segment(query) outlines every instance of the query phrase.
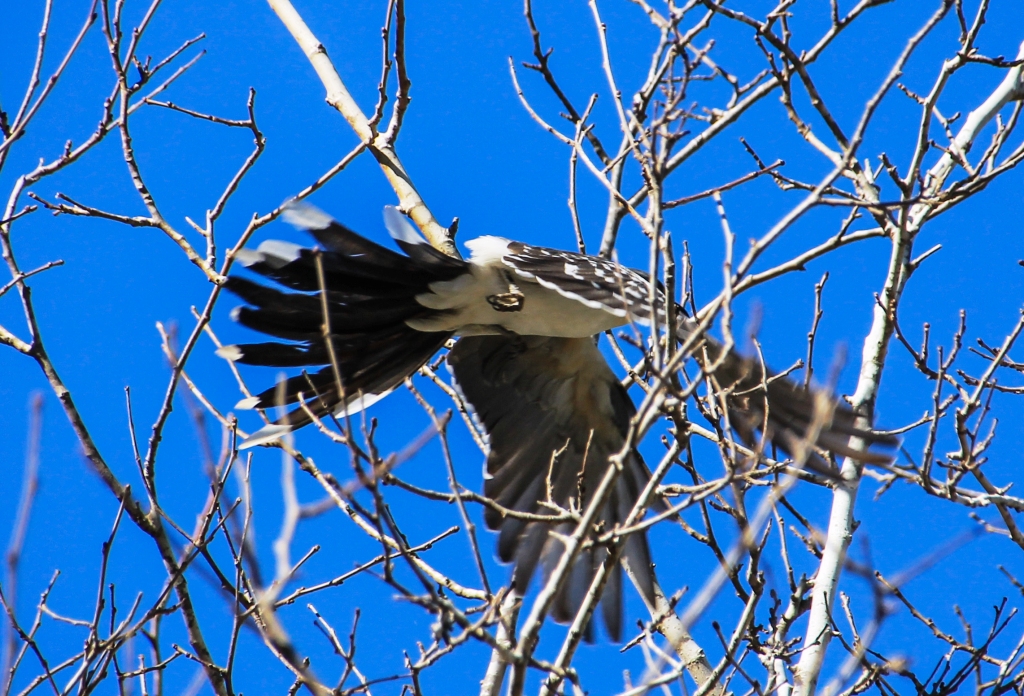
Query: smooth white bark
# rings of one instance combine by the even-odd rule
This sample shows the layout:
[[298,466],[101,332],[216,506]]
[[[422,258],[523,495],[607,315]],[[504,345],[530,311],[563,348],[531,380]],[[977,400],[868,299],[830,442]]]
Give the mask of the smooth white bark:
[[[893,250],[887,275],[879,300],[874,306],[872,326],[865,340],[857,388],[853,398],[854,408],[871,413],[877,395],[889,342],[893,329],[889,308],[896,306],[908,276],[912,241],[937,204],[936,197],[957,164],[951,152],[968,153],[983,129],[1008,102],[1024,98],[1024,64],[1009,69],[1003,80],[982,104],[970,113],[953,141],[953,146],[927,171],[922,200],[911,209],[904,228],[893,241]],[[841,479],[834,491],[826,541],[812,591],[811,605],[801,658],[795,670],[795,696],[811,696],[815,692],[830,636],[830,617],[845,556],[853,534],[855,504],[861,476],[861,468],[858,462],[848,459],[842,464]],[[1024,42],[1016,55],[1018,60],[1024,58]]]

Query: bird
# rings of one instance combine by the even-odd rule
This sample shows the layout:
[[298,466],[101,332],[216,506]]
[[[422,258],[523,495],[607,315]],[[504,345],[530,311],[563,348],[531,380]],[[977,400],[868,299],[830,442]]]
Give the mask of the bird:
[[[487,444],[484,495],[497,505],[485,507],[485,524],[498,532],[497,557],[513,565],[511,586],[522,596],[539,566],[547,579],[562,553],[564,538],[574,526],[551,508],[583,508],[616,454],[624,450],[636,406],[596,344],[596,335],[626,324],[665,326],[670,300],[649,275],[606,258],[546,248],[488,235],[467,241],[469,259],[452,257],[432,247],[396,206],[384,207],[384,223],[400,252],[367,240],[306,201],[291,201],[283,207],[283,219],[314,237],[316,249],[271,239],[237,253],[236,262],[278,288],[231,273],[224,286],[246,303],[234,309],[231,317],[243,326],[281,340],[221,346],[217,355],[237,363],[304,370],[237,404],[238,409],[266,409],[299,403],[299,407],[249,436],[239,448],[268,444],[320,417],[354,415],[390,394],[448,344],[446,360],[456,385],[483,431]],[[751,446],[759,433],[790,454],[816,429],[818,449],[868,462],[887,462],[896,437],[860,426],[855,412],[833,399],[831,419],[822,425],[815,415],[817,393],[764,370],[759,362],[723,348],[710,337],[702,337],[704,363],[716,364],[715,380],[724,391],[730,426]],[[611,639],[620,641],[622,630],[622,566],[627,567],[647,605],[653,605],[656,582],[645,532],[628,535],[601,599],[602,620]],[[621,458],[622,470],[597,519],[606,531],[625,521],[652,474],[634,446]],[[608,551],[594,543],[579,554],[551,609],[554,620],[572,621]],[[697,323],[677,307],[676,339],[687,340],[697,329]],[[826,470],[829,464],[812,450],[807,463]],[[551,523],[537,519],[538,514],[559,518]]]

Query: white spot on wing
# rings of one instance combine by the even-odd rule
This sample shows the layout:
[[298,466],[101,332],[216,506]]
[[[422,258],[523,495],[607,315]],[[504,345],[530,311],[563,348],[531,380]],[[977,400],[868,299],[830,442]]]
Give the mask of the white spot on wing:
[[400,211],[394,206],[384,206],[384,219],[386,227],[393,238],[409,244],[418,244],[427,245],[428,243],[418,231]]
[[238,251],[235,256],[235,259],[245,267],[250,267],[262,261],[264,257],[259,252],[252,250],[243,248]]
[[257,252],[263,255],[265,261],[270,261],[265,257],[271,257],[279,262],[283,265],[299,258],[302,248],[301,246],[296,244],[279,240],[265,240],[258,247]]
[[527,271],[521,269],[517,267],[513,266],[514,271],[515,270],[516,274],[526,279],[530,279],[531,280],[536,279],[536,275]]
[[216,355],[226,360],[234,362],[240,360],[242,356],[242,353],[240,349],[237,345],[226,345],[216,349]]
[[333,221],[330,216],[318,208],[303,201],[291,201],[285,205],[282,216],[285,221],[301,229],[318,230],[328,228]]
[[248,449],[255,446],[266,444],[280,439],[285,435],[292,431],[293,427],[286,425],[270,424],[262,428],[248,437],[239,446],[239,450]]
[[394,390],[393,388],[379,394],[362,394],[344,404],[340,405],[334,412],[335,416],[340,418],[357,414],[389,395]]
[[625,317],[627,313],[624,308],[613,307],[601,302],[585,298],[577,294],[567,290],[552,282],[544,278],[536,277],[536,282],[542,286],[556,291],[563,296],[581,303],[586,306],[591,308],[605,311],[617,317]]

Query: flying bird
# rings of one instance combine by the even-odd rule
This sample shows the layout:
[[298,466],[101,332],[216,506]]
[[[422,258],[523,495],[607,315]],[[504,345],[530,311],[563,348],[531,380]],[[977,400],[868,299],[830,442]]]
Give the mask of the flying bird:
[[[316,250],[272,239],[235,256],[243,266],[285,288],[279,289],[232,274],[225,285],[247,304],[234,309],[233,318],[247,327],[285,341],[223,346],[217,354],[236,363],[309,369],[238,403],[238,408],[263,409],[298,403],[302,405],[243,441],[241,448],[267,444],[319,417],[353,415],[395,390],[453,338],[459,338],[446,357],[454,379],[486,434],[488,447],[484,493],[506,511],[553,515],[547,500],[567,509],[574,500],[581,510],[609,466],[609,457],[622,451],[636,407],[595,344],[594,335],[628,323],[664,325],[669,298],[644,273],[603,258],[544,248],[489,235],[466,242],[472,256],[464,261],[434,249],[396,207],[385,207],[385,223],[402,254],[367,240],[308,203],[292,202],[285,207],[283,219],[310,233],[320,245]],[[751,445],[761,430],[776,445],[791,454],[816,426],[816,447],[863,461],[888,462],[892,457],[864,446],[894,447],[896,438],[857,426],[855,413],[836,402],[829,423],[815,422],[815,395],[785,378],[765,374],[757,361],[723,351],[711,338],[703,338],[708,357],[719,365],[714,378],[725,390],[730,425]],[[514,565],[512,586],[522,594],[539,565],[546,578],[562,554],[560,536],[571,533],[575,523],[528,520],[488,507],[484,513],[487,526],[498,531],[498,556]],[[606,530],[624,522],[651,475],[639,453],[632,448],[598,519]],[[551,611],[555,620],[571,622],[608,550],[594,544],[580,553]],[[621,556],[649,605],[653,603],[654,577],[645,534],[628,535]],[[617,642],[622,630],[621,568],[616,567],[603,593],[602,612],[609,635]],[[677,338],[684,341],[697,327],[679,307]],[[808,462],[820,468],[829,466],[813,451]]]

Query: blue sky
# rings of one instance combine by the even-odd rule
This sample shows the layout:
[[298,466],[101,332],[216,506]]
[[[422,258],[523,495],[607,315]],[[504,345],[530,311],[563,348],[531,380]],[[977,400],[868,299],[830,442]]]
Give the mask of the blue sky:
[[[568,151],[533,122],[518,102],[508,74],[508,57],[532,61],[530,37],[518,2],[409,2],[407,42],[414,98],[397,149],[427,203],[442,223],[460,217],[460,240],[488,233],[563,248],[575,245],[567,201]],[[189,307],[205,302],[209,285],[171,242],[154,230],[38,212],[14,224],[13,244],[24,269],[60,258],[65,264],[33,279],[34,296],[48,350],[108,462],[124,482],[136,482],[123,390],[130,385],[140,441],[147,437],[169,377],[154,322],[177,323],[185,335],[194,326]],[[319,176],[357,143],[345,122],[323,101],[323,87],[266,3],[168,1],[160,8],[139,53],[159,58],[201,32],[207,37],[184,55],[207,54],[164,95],[181,107],[243,119],[248,88],[256,88],[256,114],[268,149],[232,199],[219,225],[223,247],[234,243],[252,212],[266,212]],[[30,392],[46,395],[39,490],[20,576],[19,613],[25,619],[55,568],[62,574],[50,601],[57,612],[82,617],[91,611],[103,542],[118,507],[82,456],[67,420],[34,363],[3,347],[0,366],[0,541],[9,535],[20,484]],[[1013,171],[927,227],[918,248],[943,246],[913,277],[901,307],[900,322],[915,343],[930,322],[933,340],[948,346],[961,309],[967,311],[967,340],[998,344],[1017,319],[1024,295],[1023,174]],[[751,292],[736,303],[740,326],[756,304],[762,314],[760,336],[768,363],[782,368],[803,357],[813,309],[813,284],[829,270],[819,342],[819,367],[842,345],[850,355],[839,389],[849,393],[889,251],[884,240],[854,246]],[[184,216],[200,221],[252,147],[251,134],[148,107],[132,120],[138,162],[166,217],[185,231]],[[812,69],[839,122],[850,130],[901,48],[937,3],[903,1],[869,11]],[[854,555],[893,575],[975,526],[965,511],[898,484],[876,501],[869,481],[858,503]],[[915,604],[951,632],[960,630],[952,605],[982,626],[1001,597],[1021,598],[995,565],[1024,578],[1021,548],[992,533],[951,554],[906,587]],[[95,28],[0,175],[4,198],[18,175],[90,134],[114,81],[102,36]],[[832,166],[801,140],[772,95],[672,176],[668,192],[681,197],[727,181],[752,169],[741,135],[768,161],[784,158],[789,176],[815,181]],[[361,606],[360,667],[370,677],[402,671],[402,652],[429,638],[430,618],[366,574],[311,600],[339,631],[348,629],[354,608]],[[362,108],[369,113],[376,96],[384,2],[296,3]],[[535,2],[537,18],[561,81],[578,105],[598,91],[597,131],[618,142],[595,32],[585,2]],[[59,191],[92,206],[129,215],[144,214],[113,136],[70,169],[32,189],[49,200]],[[189,527],[208,492],[195,430],[179,397],[158,462],[161,497],[168,513]],[[371,239],[385,240],[380,208],[396,201],[373,159],[363,155],[311,200]],[[294,585],[310,584],[338,575],[379,550],[336,511],[301,527],[292,548],[298,557],[315,543],[323,546]],[[705,200],[670,212],[665,226],[692,252],[698,305],[720,289],[723,242],[712,202]],[[15,111],[34,57],[42,3],[25,1],[8,8],[0,34],[0,105]],[[619,83],[628,94],[643,79],[657,35],[634,4],[612,0],[601,3]],[[894,343],[877,408],[881,428],[910,423],[930,407],[931,387]],[[800,199],[763,178],[723,195],[739,244],[764,233]],[[709,553],[672,526],[663,525],[652,534],[659,574],[668,589],[697,588],[715,565]],[[150,541],[123,524],[114,548],[112,577],[123,600],[157,589],[164,573]],[[870,129],[861,158],[884,152],[905,167],[918,121],[916,105],[894,89]],[[267,569],[281,514],[278,452],[258,451],[252,463],[258,549]],[[1021,402],[997,395],[998,436],[985,469],[998,485],[1017,480],[1024,443]],[[382,452],[400,450],[430,422],[408,394],[398,393],[374,408]],[[602,641],[581,650],[578,667],[595,694],[622,684],[621,670],[643,671],[643,658]],[[489,651],[470,644],[423,675],[427,693],[471,692],[483,673]],[[292,681],[252,634],[243,637],[239,688],[246,693],[282,693]],[[395,515],[413,542],[423,541],[459,520],[457,511],[389,490]],[[916,92],[927,91],[943,60],[956,50],[957,24],[948,20],[928,38],[900,81]],[[230,372],[204,339],[189,364],[188,373],[219,408],[227,411],[240,396]],[[759,263],[762,269],[834,233],[846,210],[820,209],[803,217]],[[919,669],[944,651],[901,609],[886,624],[877,647],[913,656]],[[301,601],[281,613],[292,636],[329,682],[341,667]],[[1002,77],[996,68],[974,65],[958,74],[939,104],[947,115],[973,109]],[[987,55],[1014,56],[1022,38],[1014,1],[996,0],[978,44]],[[747,32],[723,23],[711,33],[724,66],[748,80],[762,65]],[[226,602],[198,574],[191,580],[216,653],[223,656],[231,621]],[[57,0],[46,67],[51,70],[85,17],[87,2]],[[599,244],[607,197],[597,183],[580,174],[580,216],[590,249]],[[400,475],[418,484],[446,488],[444,468],[436,442],[401,467]],[[458,421],[451,437],[461,482],[479,488],[481,457]],[[824,2],[796,6],[795,43],[804,48],[828,26]],[[346,456],[310,431],[297,441],[323,467],[347,478]],[[454,537],[431,551],[431,561],[472,579],[466,542]],[[70,627],[46,624],[41,642],[55,657],[78,650],[83,636]],[[538,77],[520,68],[520,79],[535,108],[557,123],[558,106]],[[645,267],[648,246],[635,225],[625,224],[618,251],[623,262]],[[824,490],[800,489],[795,497],[819,527],[827,522],[829,498]],[[233,299],[223,299],[212,326],[226,342],[253,338],[228,320]],[[13,293],[0,298],[0,324],[24,336],[20,305]],[[195,666],[181,662],[168,672],[169,693],[192,680]],[[742,607],[724,594],[711,612],[727,627]],[[871,610],[862,581],[843,581],[865,620]],[[277,222],[257,235],[307,243],[301,234]],[[493,535],[481,534],[493,579],[507,576],[490,554]],[[695,631],[713,655],[717,641],[706,619]],[[722,466],[712,448],[696,448],[710,473]],[[302,500],[320,499],[318,485],[299,476]],[[248,369],[250,386],[268,385],[275,373]],[[543,647],[556,650],[562,628],[545,628]],[[137,22],[146,7],[128,0],[125,23]],[[710,103],[722,94],[713,86],[696,90],[693,98]],[[924,433],[908,434],[905,448],[919,457]],[[644,616],[641,604],[629,596],[630,625]],[[185,641],[174,617],[167,624],[168,641]],[[656,462],[659,447],[652,437],[643,450]],[[770,3],[740,3],[755,15]],[[995,512],[979,510],[980,517],[997,524]],[[242,425],[254,429],[256,416],[243,415]],[[436,403],[443,403],[436,389],[422,385]],[[953,448],[947,433],[938,451]]]

